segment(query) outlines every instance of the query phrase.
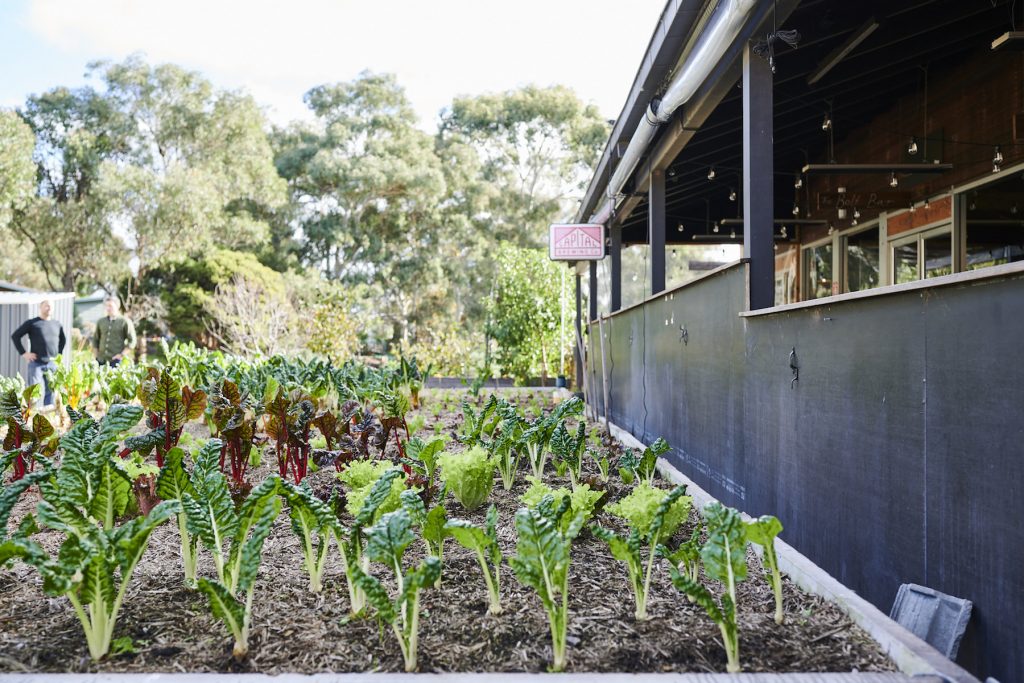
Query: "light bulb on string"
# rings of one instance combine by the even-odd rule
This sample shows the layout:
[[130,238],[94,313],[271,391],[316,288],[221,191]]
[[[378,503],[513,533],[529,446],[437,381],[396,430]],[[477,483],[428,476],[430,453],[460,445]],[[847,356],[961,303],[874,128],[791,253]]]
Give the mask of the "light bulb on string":
[[714,223],[713,230],[712,228],[713,233],[719,233],[719,223],[717,221]]
[[632,277],[632,281],[635,282],[638,280],[638,275],[634,273]]
[[672,249],[671,252],[671,257],[672,259],[676,259],[677,257],[677,251],[674,249]]
[[898,180],[896,176],[895,172],[892,172],[890,178],[889,184],[891,188],[895,188],[898,187]]
[[787,229],[785,225],[783,225],[781,229],[781,230],[780,234],[782,238],[786,238],[788,237],[787,233]]
[[776,242],[773,246],[774,251],[778,251],[778,245]]
[[681,233],[684,232],[684,225],[683,223],[679,223],[677,229],[677,231]]
[[926,211],[927,210],[930,208],[930,203],[928,198],[926,198],[924,202],[923,207]]
[[823,131],[829,131],[832,127],[832,121],[830,117],[826,114],[822,122],[821,127]]
[[994,155],[992,161],[992,172],[997,173],[1001,170],[1001,166],[1004,160],[1004,158],[1000,150],[1000,146],[996,145]]
[[910,141],[909,141],[907,149],[907,153],[912,156],[918,154],[918,146],[915,137],[911,137]]
[[909,212],[912,214],[916,212],[916,208],[914,203],[912,202],[909,207]]
[[735,239],[736,237],[736,235],[735,230],[732,230],[730,234],[730,239]]
[[855,207],[853,214],[853,218],[855,219],[859,219],[861,214],[860,214],[859,210]]
[[800,212],[800,210],[799,205],[795,204],[794,205],[792,209],[792,214],[794,217],[799,216]]
[[707,178],[709,181],[713,181],[716,177],[716,173],[714,167],[712,167],[714,166],[710,167],[707,174]]
[[830,236],[834,234],[835,230],[834,226],[832,222],[829,222],[828,233],[826,233]]
[[737,197],[737,196],[736,192],[734,188],[730,188],[729,197],[728,195],[729,200],[735,202]]
[[798,190],[803,187],[803,180],[801,175],[797,174],[795,178],[794,184],[794,188]]

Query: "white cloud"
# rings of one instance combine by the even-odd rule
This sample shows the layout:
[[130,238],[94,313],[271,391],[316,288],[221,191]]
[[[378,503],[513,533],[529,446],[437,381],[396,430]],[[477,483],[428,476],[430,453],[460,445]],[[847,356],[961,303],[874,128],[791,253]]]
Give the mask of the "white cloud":
[[456,95],[503,90],[528,83],[569,85],[609,117],[617,117],[665,0],[634,0],[628,4],[611,0],[520,0],[514,3],[462,0],[356,2],[347,0],[149,0],[30,0],[26,24],[52,47],[85,60],[97,58],[119,59],[138,51],[154,62],[172,62],[202,71],[221,87],[247,88],[279,123],[306,115],[301,95],[316,84],[349,80],[365,69],[398,74],[426,127],[432,128],[437,112]]

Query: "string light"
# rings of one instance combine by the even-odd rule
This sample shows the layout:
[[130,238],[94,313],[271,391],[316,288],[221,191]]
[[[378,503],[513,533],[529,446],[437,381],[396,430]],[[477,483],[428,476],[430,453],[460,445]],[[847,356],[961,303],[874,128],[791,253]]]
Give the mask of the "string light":
[[778,251],[778,245],[776,242],[773,246],[774,251]]
[[847,214],[847,210],[843,207],[839,207],[837,210],[837,217],[839,220],[843,220],[846,218]]
[[895,188],[899,185],[895,172],[891,172],[891,174],[889,184],[891,188]]
[[684,224],[680,222],[678,225],[677,230],[677,231],[681,233],[684,232]]
[[719,223],[717,221],[714,223],[713,230],[712,228],[713,233],[719,233]]
[[783,225],[780,232],[781,236],[781,237],[786,238],[788,237],[787,233],[787,229],[785,225]]
[[916,208],[914,203],[912,201],[909,207],[909,212],[912,214],[916,212]]
[[926,198],[923,207],[926,211],[927,210],[930,208],[930,203],[928,198]]
[[729,196],[729,200],[735,202],[737,197],[737,196],[736,192],[734,188],[730,188]]
[[907,149],[907,153],[912,156],[918,154],[918,146],[915,137],[911,137]]
[[798,190],[803,187],[803,180],[801,175],[797,174],[795,177],[794,188]]
[[829,222],[828,233],[830,236],[834,234],[835,230],[834,226],[832,222]]
[[800,209],[798,205],[794,204],[792,211],[792,213],[794,217],[799,216],[800,212]]
[[838,186],[837,189],[837,193],[840,194],[845,194],[846,192],[846,187],[844,186]]
[[855,219],[859,219],[861,215],[858,208],[857,210],[856,206],[853,213],[853,218]]
[[732,230],[730,234],[730,238],[735,240],[736,236],[735,230]]
[[1000,150],[1000,146],[995,146],[995,150],[992,162],[993,164],[992,172],[996,173],[1000,171],[1004,158]]
[[821,125],[822,131],[829,131],[832,127],[832,121],[830,117],[826,114]]
[[711,181],[715,180],[716,174],[714,167],[711,167],[708,171],[707,176],[707,180]]

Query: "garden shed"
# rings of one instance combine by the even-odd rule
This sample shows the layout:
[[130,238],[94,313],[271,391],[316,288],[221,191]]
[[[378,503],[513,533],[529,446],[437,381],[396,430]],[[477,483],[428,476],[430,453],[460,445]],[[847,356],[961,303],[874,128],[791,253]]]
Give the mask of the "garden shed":
[[[74,293],[70,292],[0,292],[0,376],[11,377],[20,374],[23,379],[27,379],[27,362],[19,356],[11,340],[11,335],[24,321],[38,315],[39,305],[43,300],[49,300],[53,307],[52,318],[61,323],[70,344],[73,321]],[[70,361],[70,354],[65,354],[65,361]]]

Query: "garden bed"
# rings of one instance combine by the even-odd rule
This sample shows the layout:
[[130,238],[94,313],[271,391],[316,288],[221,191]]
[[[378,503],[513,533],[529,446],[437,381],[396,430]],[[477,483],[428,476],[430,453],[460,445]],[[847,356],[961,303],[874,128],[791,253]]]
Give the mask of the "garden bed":
[[[66,599],[45,597],[37,571],[20,563],[0,571],[0,672],[242,672],[285,673],[401,671],[404,663],[395,637],[372,618],[350,619],[344,573],[336,551],[327,567],[323,594],[310,594],[298,542],[283,513],[267,540],[257,582],[249,656],[240,664],[231,657],[231,638],[210,612],[204,595],[184,588],[176,525],[168,523],[157,529],[129,588],[115,634],[127,651],[96,663],[90,659],[80,626]],[[568,670],[580,672],[722,672],[726,663],[717,625],[673,587],[663,566],[655,571],[647,621],[637,622],[624,566],[612,557],[606,544],[585,532],[572,548]],[[507,564],[502,566],[502,615],[487,615],[487,593],[475,555],[450,541],[446,544],[442,588],[423,591],[419,651],[420,672],[542,672],[552,659],[548,620],[535,593],[519,584]],[[774,596],[754,552],[748,550],[749,579],[737,585],[740,656],[745,672],[895,671],[894,664],[870,637],[836,606],[784,581],[786,624],[779,626],[773,621]],[[500,514],[499,540],[505,557],[515,554],[514,514],[527,484],[521,475],[512,491],[504,491],[499,481],[490,497]],[[461,418],[452,412],[435,416],[426,397],[426,433],[440,420],[443,433],[453,433]],[[485,508],[469,513],[449,498],[449,515],[482,524]],[[11,528],[37,504],[37,494],[29,493],[20,502],[9,524]],[[310,474],[314,490],[331,485],[335,472],[326,469]],[[618,500],[630,490],[612,474],[607,497]],[[36,539],[53,551],[58,541],[55,532],[43,531]],[[214,572],[209,553],[200,553],[200,576]],[[599,512],[597,520],[611,529],[622,529],[613,516]],[[688,537],[698,514],[693,510],[677,536]],[[250,481],[257,482],[272,472],[265,465],[250,472]],[[422,543],[410,546],[407,564],[422,558]],[[587,460],[584,474],[597,475],[593,462]],[[508,396],[529,397],[525,392],[506,392]],[[610,440],[605,443],[614,451],[622,446]],[[201,433],[198,422],[188,428]]]

